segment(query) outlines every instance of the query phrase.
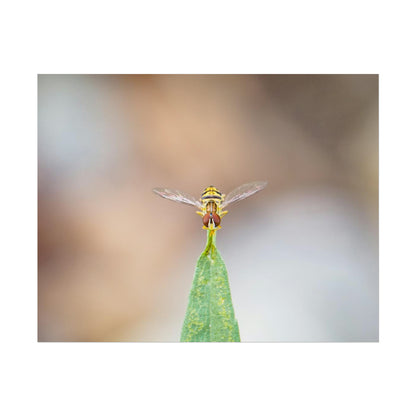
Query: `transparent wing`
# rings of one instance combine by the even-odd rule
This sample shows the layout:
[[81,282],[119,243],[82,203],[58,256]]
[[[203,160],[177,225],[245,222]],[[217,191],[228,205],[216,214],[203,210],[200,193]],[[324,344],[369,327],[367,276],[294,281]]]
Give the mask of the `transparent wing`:
[[169,189],[165,188],[153,188],[153,192],[162,197],[173,201],[178,202],[185,204],[194,206],[200,209],[202,206],[200,202],[195,198],[193,196],[183,192],[176,190]]
[[257,181],[242,185],[235,189],[225,196],[225,199],[220,208],[224,208],[230,204],[241,200],[246,198],[263,189],[264,189],[268,182],[262,181]]

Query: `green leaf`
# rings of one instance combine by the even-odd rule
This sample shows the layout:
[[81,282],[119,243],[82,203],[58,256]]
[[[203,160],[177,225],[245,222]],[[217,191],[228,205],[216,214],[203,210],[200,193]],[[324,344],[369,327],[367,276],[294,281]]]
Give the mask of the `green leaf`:
[[200,257],[197,263],[194,279],[189,298],[189,302],[182,330],[181,338],[181,342],[239,342],[240,338],[238,324],[235,318],[226,268],[224,263],[215,245],[215,232],[208,231],[206,248]]

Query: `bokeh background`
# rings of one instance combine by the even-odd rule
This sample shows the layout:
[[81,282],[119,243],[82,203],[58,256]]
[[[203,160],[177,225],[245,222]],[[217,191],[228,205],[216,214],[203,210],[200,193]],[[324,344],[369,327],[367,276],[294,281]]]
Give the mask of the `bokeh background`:
[[247,181],[268,180],[267,189],[230,207],[216,242],[228,269],[233,302],[243,342],[378,341],[378,75],[39,75],[38,80],[38,200],[39,239],[38,244],[38,341],[178,341],[197,259],[204,247],[206,234],[193,208],[162,199],[151,192],[152,187],[172,187],[198,196],[211,183],[226,193]]

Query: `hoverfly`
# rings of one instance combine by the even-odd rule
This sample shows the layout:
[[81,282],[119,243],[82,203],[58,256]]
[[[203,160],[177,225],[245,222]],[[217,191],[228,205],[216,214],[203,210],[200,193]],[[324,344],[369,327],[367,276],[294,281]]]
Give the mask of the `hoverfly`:
[[197,207],[199,211],[195,212],[202,217],[203,229],[210,230],[217,230],[221,228],[220,224],[222,218],[229,212],[224,210],[228,205],[246,198],[265,188],[267,182],[261,181],[257,181],[242,185],[227,194],[222,194],[216,187],[212,186],[207,187],[203,192],[199,200],[188,194],[180,191],[164,188],[154,188],[152,191],[164,198],[189,205]]

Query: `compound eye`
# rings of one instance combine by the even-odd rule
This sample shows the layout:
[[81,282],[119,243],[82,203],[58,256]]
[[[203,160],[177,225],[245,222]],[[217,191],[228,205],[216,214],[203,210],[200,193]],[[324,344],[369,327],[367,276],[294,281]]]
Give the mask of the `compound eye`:
[[208,227],[209,223],[211,217],[209,213],[208,213],[204,215],[202,219],[203,225],[206,227]]
[[220,225],[221,221],[221,219],[218,214],[214,213],[213,212],[212,217],[213,221],[216,227],[218,227]]

